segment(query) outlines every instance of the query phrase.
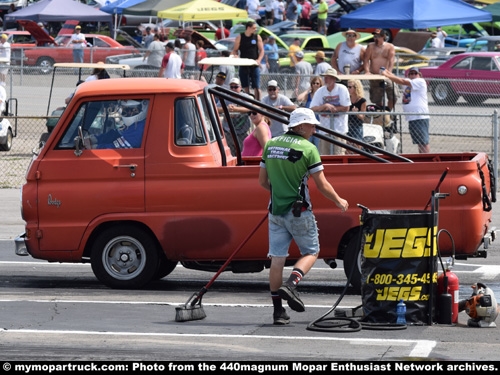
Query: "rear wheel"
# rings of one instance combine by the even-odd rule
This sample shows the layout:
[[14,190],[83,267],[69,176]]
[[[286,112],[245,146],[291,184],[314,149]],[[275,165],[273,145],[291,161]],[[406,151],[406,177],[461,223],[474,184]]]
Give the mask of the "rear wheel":
[[133,225],[123,225],[115,227],[109,228],[98,235],[92,247],[91,262],[92,269],[96,277],[103,283],[111,288],[122,289],[136,289],[144,286],[151,281],[156,273],[159,266],[159,261],[158,257],[159,251],[156,242],[151,236],[143,230]]
[[443,105],[452,105],[456,103],[459,97],[454,91],[450,85],[446,82],[439,82],[432,85],[431,94],[436,104]]
[[12,147],[13,139],[13,134],[10,128],[9,130],[8,128],[6,137],[6,141],[4,144],[0,144],[0,150],[3,151],[10,151]]

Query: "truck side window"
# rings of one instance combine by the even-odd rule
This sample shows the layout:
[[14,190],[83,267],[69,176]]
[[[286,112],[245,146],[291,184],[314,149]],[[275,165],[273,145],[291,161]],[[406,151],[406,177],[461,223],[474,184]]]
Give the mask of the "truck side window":
[[206,144],[206,138],[197,104],[194,97],[190,97],[186,98],[182,98],[175,101],[175,143],[180,146],[187,145]]
[[138,98],[130,100],[117,100],[88,102],[81,105],[64,135],[58,145],[59,149],[74,149],[74,139],[78,134],[78,128],[81,126],[85,138],[89,140],[90,147],[98,149],[137,148],[141,147],[149,104],[150,101]]

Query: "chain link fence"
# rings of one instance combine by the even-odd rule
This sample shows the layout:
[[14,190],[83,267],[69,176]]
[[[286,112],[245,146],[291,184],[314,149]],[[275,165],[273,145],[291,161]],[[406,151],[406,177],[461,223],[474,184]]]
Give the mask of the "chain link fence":
[[[12,105],[8,110],[14,115],[7,118],[13,127],[14,136],[11,151],[0,152],[0,188],[18,188],[24,183],[26,170],[33,155],[33,151],[38,145],[42,134],[47,131],[46,125],[51,113],[57,108],[64,106],[64,99],[73,92],[79,79],[84,79],[92,72],[88,71],[81,72],[82,78],[76,70],[62,70],[55,75],[49,74],[40,74],[39,69],[13,67],[9,72],[6,88],[8,96],[18,106]],[[445,105],[436,103],[429,92],[430,138],[431,153],[466,152],[486,152],[493,160],[494,166],[498,168],[497,151],[498,125],[498,114],[497,110],[500,106],[500,98],[489,97],[500,93],[500,82],[482,81],[457,82],[463,85],[473,85],[482,84],[482,91],[465,99],[461,96],[453,104]],[[417,145],[412,144],[401,104],[397,103],[392,116],[397,126],[394,136],[399,140],[400,147],[398,151],[405,153],[418,153]],[[288,74],[262,74],[261,79],[262,96],[266,95],[267,82],[272,79],[278,80],[281,93],[295,101],[295,92],[296,76]],[[126,75],[143,76],[157,76],[157,71],[148,70],[131,70]],[[209,83],[213,81],[218,70],[202,72],[204,77]],[[122,77],[123,71],[117,70],[108,72],[112,78]],[[365,80],[365,95],[369,103],[368,84]],[[199,72],[194,76],[199,79]],[[478,97],[474,102],[473,97]],[[432,87],[431,81],[428,87]]]

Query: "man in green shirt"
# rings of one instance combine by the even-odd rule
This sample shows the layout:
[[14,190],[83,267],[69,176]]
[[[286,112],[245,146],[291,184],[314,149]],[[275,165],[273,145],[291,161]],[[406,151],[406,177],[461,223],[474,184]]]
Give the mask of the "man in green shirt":
[[321,34],[326,35],[327,30],[326,27],[326,21],[328,14],[328,5],[325,0],[319,0],[319,3],[317,17],[318,30],[317,31]]
[[[324,170],[318,150],[308,139],[315,133],[315,126],[319,124],[313,111],[307,108],[298,108],[291,113],[287,133],[271,139],[266,144],[260,166],[259,184],[271,192],[269,207],[269,251],[268,255],[271,259],[269,278],[271,296],[274,310],[273,314],[274,324],[279,325],[289,324],[290,319],[282,305],[282,299],[286,300],[290,308],[298,312],[302,312],[306,309],[297,292],[297,285],[314,264],[320,251],[317,224],[313,212],[307,182],[309,177],[312,177],[318,189],[324,196],[332,201],[344,212],[348,209],[348,202],[339,196],[325,177]],[[283,285],[283,271],[292,239],[296,242],[302,256],[295,264],[289,279]]]

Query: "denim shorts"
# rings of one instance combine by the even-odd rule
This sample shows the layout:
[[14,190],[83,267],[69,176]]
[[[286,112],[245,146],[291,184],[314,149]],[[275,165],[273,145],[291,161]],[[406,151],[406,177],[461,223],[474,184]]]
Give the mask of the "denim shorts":
[[243,66],[239,68],[239,76],[241,83],[241,88],[246,88],[251,86],[254,90],[260,87],[260,67],[254,66]]
[[302,212],[300,217],[294,217],[291,211],[284,215],[268,215],[269,225],[269,250],[268,257],[287,257],[292,238],[295,241],[302,255],[314,255],[318,254],[320,249],[319,245],[318,230],[316,220],[312,211],[307,210]]
[[418,119],[416,120],[409,121],[409,131],[413,144],[422,145],[429,145],[429,119]]

